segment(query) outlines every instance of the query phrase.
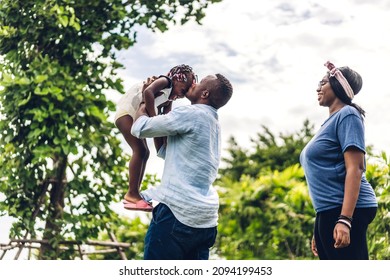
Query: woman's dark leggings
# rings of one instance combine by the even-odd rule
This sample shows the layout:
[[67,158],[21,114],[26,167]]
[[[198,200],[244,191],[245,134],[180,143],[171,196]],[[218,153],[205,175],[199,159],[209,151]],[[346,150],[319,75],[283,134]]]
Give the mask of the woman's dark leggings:
[[319,257],[322,260],[368,260],[368,253],[366,235],[368,225],[372,222],[375,217],[377,209],[376,207],[368,208],[356,208],[353,215],[352,228],[350,234],[350,245],[344,248],[340,248],[338,249],[334,248],[333,229],[334,231],[335,224],[341,212],[341,207],[336,208],[317,213],[315,223],[314,236]]

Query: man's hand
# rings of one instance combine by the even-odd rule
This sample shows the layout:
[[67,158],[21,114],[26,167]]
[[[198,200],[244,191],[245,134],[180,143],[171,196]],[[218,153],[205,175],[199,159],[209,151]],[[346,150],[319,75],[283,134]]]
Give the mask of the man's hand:
[[147,112],[146,107],[144,102],[141,102],[135,116],[135,120],[133,121],[136,121],[139,117],[144,115],[148,117],[149,117],[148,113]]
[[146,81],[143,82],[142,92],[151,84],[157,79],[159,78],[156,76],[150,76],[152,77],[148,77],[146,80]]
[[170,112],[172,108],[172,101],[167,101],[157,107],[158,111],[158,115],[162,114],[166,114]]

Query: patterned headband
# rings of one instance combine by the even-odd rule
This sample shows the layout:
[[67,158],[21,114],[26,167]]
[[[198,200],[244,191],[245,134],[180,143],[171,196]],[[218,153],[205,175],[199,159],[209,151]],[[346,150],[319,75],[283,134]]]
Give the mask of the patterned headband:
[[329,73],[330,77],[335,77],[341,85],[347,95],[351,101],[352,101],[354,97],[354,93],[348,82],[340,70],[334,66],[335,65],[328,61],[324,64],[329,70]]

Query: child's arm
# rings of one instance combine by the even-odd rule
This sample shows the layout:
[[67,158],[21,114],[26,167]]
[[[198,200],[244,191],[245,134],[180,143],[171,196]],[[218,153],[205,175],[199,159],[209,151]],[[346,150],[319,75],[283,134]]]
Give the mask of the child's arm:
[[163,77],[160,77],[152,82],[143,92],[143,100],[145,103],[146,109],[150,117],[156,116],[155,107],[155,97],[159,96],[161,91],[169,86],[169,82],[167,78]]
[[146,88],[150,85],[157,79],[159,78],[156,76],[150,76],[152,77],[148,77],[146,80],[146,81],[143,82],[142,93],[143,93]]

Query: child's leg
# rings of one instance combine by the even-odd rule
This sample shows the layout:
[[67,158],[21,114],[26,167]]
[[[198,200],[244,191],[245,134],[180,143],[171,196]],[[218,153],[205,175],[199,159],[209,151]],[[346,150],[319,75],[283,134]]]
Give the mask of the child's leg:
[[145,139],[139,139],[135,137],[131,134],[131,129],[133,122],[133,118],[129,115],[125,115],[116,120],[116,125],[120,131],[123,135],[126,141],[130,146],[133,153],[130,160],[129,165],[129,187],[128,191],[125,196],[125,200],[132,202],[136,202],[142,199],[139,193],[139,189],[144,175],[146,164],[149,157],[149,150]]

